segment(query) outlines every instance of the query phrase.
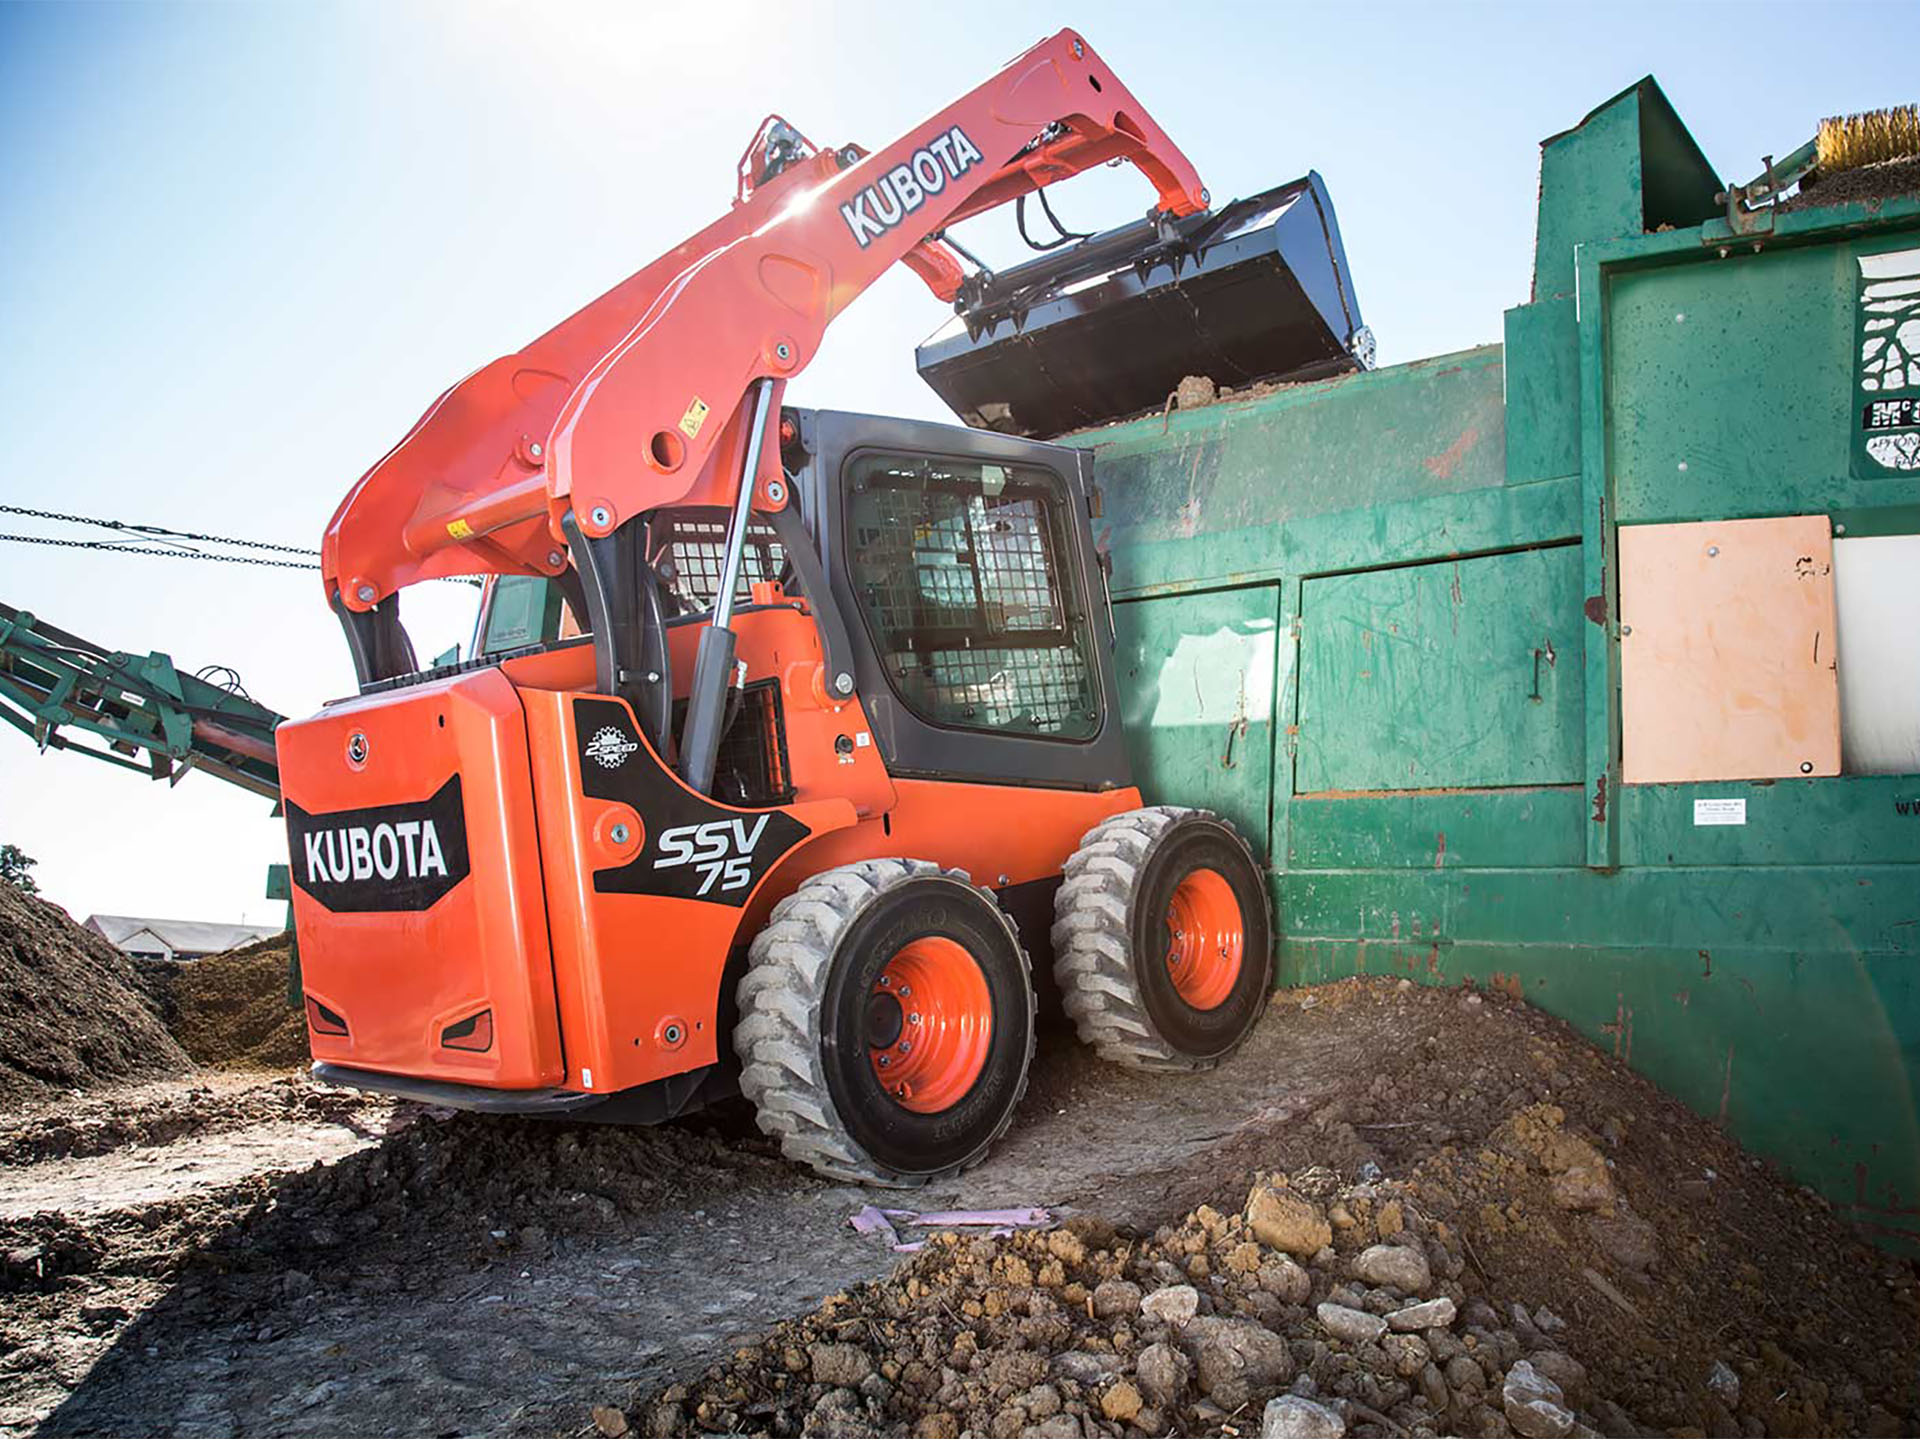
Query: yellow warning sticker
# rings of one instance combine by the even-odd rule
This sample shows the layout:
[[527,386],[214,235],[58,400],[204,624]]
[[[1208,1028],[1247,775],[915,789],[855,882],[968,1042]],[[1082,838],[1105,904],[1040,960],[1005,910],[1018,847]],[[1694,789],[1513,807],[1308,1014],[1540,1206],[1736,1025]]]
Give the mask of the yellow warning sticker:
[[710,407],[697,396],[693,397],[679,422],[679,427],[691,439],[696,439],[709,413]]
[[462,540],[471,538],[474,532],[470,524],[464,519],[457,519],[446,526],[448,535],[457,540]]

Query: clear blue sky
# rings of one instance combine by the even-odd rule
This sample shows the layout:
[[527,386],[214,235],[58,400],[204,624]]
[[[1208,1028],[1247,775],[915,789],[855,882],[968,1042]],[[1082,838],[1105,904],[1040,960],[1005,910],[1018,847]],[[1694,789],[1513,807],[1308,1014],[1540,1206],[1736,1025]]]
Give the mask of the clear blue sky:
[[[538,333],[726,208],[736,158],[764,113],[778,110],[820,143],[886,143],[1061,24],[1079,27],[1194,160],[1216,197],[1246,193],[1317,168],[1330,184],[1362,306],[1388,364],[1499,339],[1502,311],[1528,296],[1539,141],[1652,71],[1724,179],[1744,179],[1809,136],[1821,115],[1917,99],[1915,4],[1400,5],[1152,4],[436,4],[0,4],[0,436],[0,500],[194,529],[313,544],[340,495],[450,381]],[[285,839],[264,802],[201,776],[169,789],[71,756],[40,756],[10,731],[0,737],[0,836],[39,857],[45,892],[71,909],[217,919],[278,918],[259,890]],[[236,666],[257,698],[296,715],[352,688],[345,648],[311,575],[0,545],[0,598],[113,647]],[[946,418],[912,371],[911,348],[945,316],[904,272],[877,286],[838,326],[793,395],[797,402]],[[1061,191],[1057,209],[1081,229],[1132,219],[1151,197],[1132,173],[1098,172]],[[459,636],[462,591],[433,585],[411,611],[434,610],[426,654]],[[973,239],[999,257],[1011,253],[1001,224],[982,220]]]

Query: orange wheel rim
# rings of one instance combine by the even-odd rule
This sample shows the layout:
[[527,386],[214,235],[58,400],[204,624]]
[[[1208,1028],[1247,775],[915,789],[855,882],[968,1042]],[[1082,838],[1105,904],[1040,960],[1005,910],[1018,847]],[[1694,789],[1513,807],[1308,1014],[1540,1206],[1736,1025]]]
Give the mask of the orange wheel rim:
[[894,1101],[909,1111],[928,1115],[949,1109],[970,1091],[985,1069],[993,1031],[992,999],[982,967],[960,943],[943,937],[924,937],[905,946],[888,962],[869,993],[866,1022],[869,1057],[878,1080]]
[[1201,868],[1189,872],[1176,888],[1167,907],[1168,969],[1176,991],[1187,1005],[1200,1010],[1213,1010],[1227,999],[1240,975],[1245,947],[1243,918],[1239,904],[1227,879],[1214,869]]

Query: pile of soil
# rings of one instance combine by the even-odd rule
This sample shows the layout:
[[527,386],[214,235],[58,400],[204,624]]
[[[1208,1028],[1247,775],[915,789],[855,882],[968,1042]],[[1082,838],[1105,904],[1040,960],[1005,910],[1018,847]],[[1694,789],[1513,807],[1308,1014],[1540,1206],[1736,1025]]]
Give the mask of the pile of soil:
[[11,1105],[67,1090],[169,1074],[187,1068],[187,1057],[162,1024],[160,1001],[150,976],[106,940],[74,922],[62,909],[0,882],[0,1104]]
[[598,1414],[602,1432],[951,1435],[1342,1434],[1911,1434],[1920,1420],[1920,1280],[1912,1263],[1872,1250],[1820,1200],[1550,1017],[1504,997],[1355,980],[1283,997],[1350,1033],[1395,1039],[1354,1053],[1354,1081],[1308,1116],[1240,1131],[1165,1193],[1164,1223],[1127,1227],[1084,1212],[1056,1230],[997,1239],[942,1238],[887,1279],[847,1291],[687,1383]]
[[1779,203],[1778,209],[1785,211],[1853,202],[1871,203],[1880,200],[1920,194],[1920,157],[1908,157],[1860,167],[1821,178],[1815,183],[1803,186],[1795,195]]
[[283,935],[178,966],[169,986],[170,1022],[174,1035],[194,1061],[204,1066],[233,1069],[284,1069],[304,1066],[310,1060],[305,1016],[288,1000],[289,939]]

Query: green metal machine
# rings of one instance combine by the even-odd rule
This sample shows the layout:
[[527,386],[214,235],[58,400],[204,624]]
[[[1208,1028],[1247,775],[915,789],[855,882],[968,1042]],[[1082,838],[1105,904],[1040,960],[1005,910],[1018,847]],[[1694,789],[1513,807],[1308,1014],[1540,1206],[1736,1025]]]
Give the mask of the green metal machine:
[[0,719],[29,737],[41,749],[69,750],[175,784],[195,769],[279,803],[279,785],[273,733],[282,716],[251,700],[231,670],[214,666],[195,674],[182,673],[164,652],[141,656],[112,651],[52,626],[32,614],[0,603]]
[[1154,800],[1218,808],[1269,855],[1286,984],[1381,973],[1505,988],[1566,1019],[1899,1247],[1920,1243],[1920,695],[1907,656],[1920,651],[1920,209],[1909,161],[1881,195],[1869,184],[1805,183],[1811,150],[1728,194],[1651,78],[1544,143],[1532,301],[1506,313],[1505,343],[1336,379],[1268,388],[1067,436],[1097,454],[1135,774]]

